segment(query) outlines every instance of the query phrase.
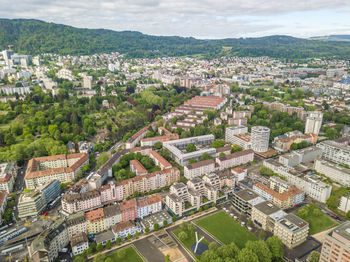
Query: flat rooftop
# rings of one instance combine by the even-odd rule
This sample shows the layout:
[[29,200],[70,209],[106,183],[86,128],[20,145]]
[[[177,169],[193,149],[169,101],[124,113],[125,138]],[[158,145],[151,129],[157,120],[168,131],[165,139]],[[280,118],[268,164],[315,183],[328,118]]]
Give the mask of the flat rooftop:
[[267,201],[260,203],[256,205],[255,204],[255,208],[266,215],[270,215],[280,210],[281,209],[271,203]]

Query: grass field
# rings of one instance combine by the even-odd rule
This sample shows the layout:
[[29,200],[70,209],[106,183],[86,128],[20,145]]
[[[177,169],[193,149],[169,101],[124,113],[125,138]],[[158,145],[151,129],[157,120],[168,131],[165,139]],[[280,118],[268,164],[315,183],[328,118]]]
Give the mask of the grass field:
[[124,248],[126,251],[125,257],[121,259],[119,258],[117,253],[118,251],[112,253],[107,256],[107,257],[111,258],[113,262],[144,262],[144,260],[143,260],[132,246],[129,246]]
[[309,223],[309,234],[312,235],[325,230],[332,227],[338,224],[328,217],[328,216],[321,212],[319,208],[312,204],[309,205],[304,207],[303,207],[298,210],[297,215]]
[[195,221],[196,224],[210,233],[217,239],[226,244],[233,242],[240,248],[244,248],[245,244],[248,240],[258,240],[256,236],[243,227],[237,222],[223,211],[218,212]]

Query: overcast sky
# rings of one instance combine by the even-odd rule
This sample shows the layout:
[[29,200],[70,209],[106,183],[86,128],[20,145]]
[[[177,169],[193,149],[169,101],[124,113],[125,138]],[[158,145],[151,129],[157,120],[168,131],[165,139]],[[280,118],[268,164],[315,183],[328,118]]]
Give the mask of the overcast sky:
[[277,34],[290,35],[300,37],[305,37],[334,34],[350,34],[350,0],[0,0],[0,18],[32,18],[52,22],[87,28],[105,28],[119,31],[126,30],[131,30],[154,35],[168,35],[191,36],[198,38],[218,38],[263,36]]

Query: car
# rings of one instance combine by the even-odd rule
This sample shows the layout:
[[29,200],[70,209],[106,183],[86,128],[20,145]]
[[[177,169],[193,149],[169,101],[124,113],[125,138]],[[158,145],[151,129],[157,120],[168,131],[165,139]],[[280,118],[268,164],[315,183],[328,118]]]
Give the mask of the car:
[[45,216],[49,215],[48,214],[48,212],[46,212],[42,215]]

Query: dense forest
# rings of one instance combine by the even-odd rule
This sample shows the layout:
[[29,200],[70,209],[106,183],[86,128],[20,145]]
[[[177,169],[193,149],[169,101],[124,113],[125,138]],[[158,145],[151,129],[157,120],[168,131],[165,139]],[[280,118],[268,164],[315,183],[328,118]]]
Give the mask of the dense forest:
[[120,32],[102,29],[82,29],[69,26],[28,19],[0,19],[0,48],[4,49],[10,44],[14,45],[14,51],[22,53],[31,54],[48,53],[84,55],[99,53],[121,52],[130,58],[148,58],[166,56],[196,56],[200,55],[205,58],[211,58],[225,55],[248,56],[267,56],[279,58],[296,59],[316,57],[350,59],[350,43],[339,41],[324,41],[301,39],[288,36],[272,36],[257,38],[248,38],[213,40],[202,40],[173,36],[154,36],[143,34],[139,32],[125,31]]

